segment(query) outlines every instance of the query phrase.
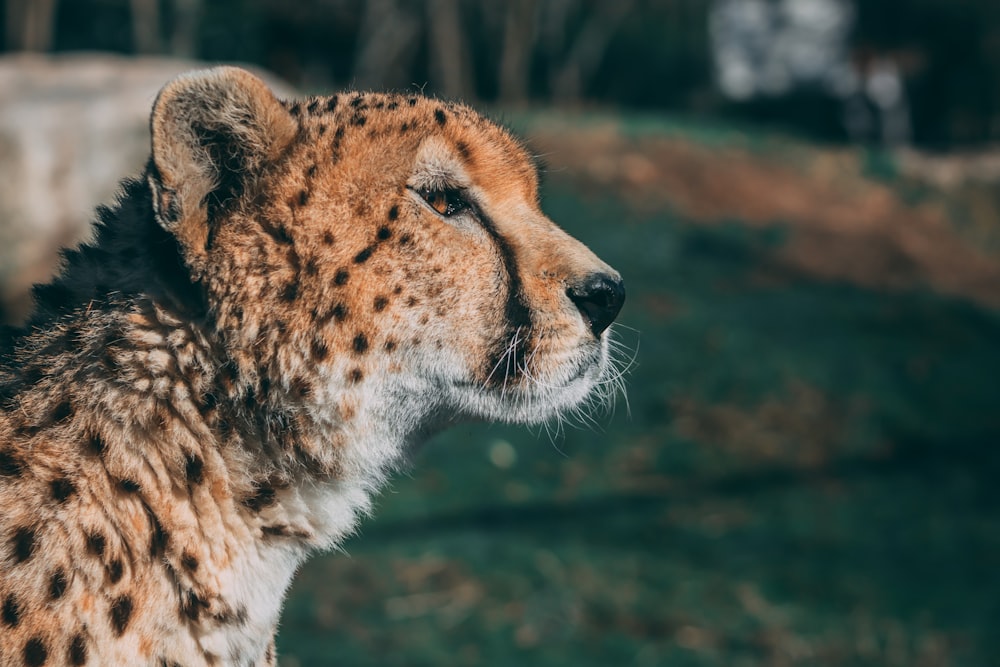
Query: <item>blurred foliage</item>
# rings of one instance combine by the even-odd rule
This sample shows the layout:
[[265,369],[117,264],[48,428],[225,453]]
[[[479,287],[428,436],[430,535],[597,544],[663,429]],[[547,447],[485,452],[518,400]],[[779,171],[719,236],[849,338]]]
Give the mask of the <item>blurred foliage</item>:
[[[715,90],[706,21],[712,0],[517,0],[501,3],[490,0],[319,0],[292,2],[282,0],[5,0],[3,50],[108,50],[126,53],[159,52],[212,60],[234,60],[260,64],[307,90],[344,86],[375,87],[424,87],[428,92],[483,101],[616,105],[728,115],[779,124],[828,140],[845,140],[841,101],[815,90],[798,90],[778,98],[728,104]],[[884,0],[855,3],[857,21],[850,47],[853,66],[862,74],[874,60],[890,61],[902,72],[912,115],[912,139],[921,146],[944,147],[996,141],[1000,134],[1000,6],[994,0]]]

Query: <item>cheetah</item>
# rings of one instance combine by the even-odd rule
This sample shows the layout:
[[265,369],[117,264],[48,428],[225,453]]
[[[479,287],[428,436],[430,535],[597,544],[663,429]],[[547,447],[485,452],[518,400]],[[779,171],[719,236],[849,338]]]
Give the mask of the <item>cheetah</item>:
[[608,330],[624,302],[622,277],[542,214],[536,165],[512,134],[463,105],[402,93],[346,93],[297,101],[278,100],[261,80],[238,68],[222,67],[182,75],[162,88],[151,112],[151,155],[141,178],[123,181],[117,203],[99,210],[93,241],[64,253],[61,275],[34,289],[35,311],[27,326],[0,334],[0,665],[156,665],[275,665],[274,637],[281,605],[296,568],[311,554],[338,546],[371,509],[373,497],[406,454],[435,432],[466,419],[536,424],[564,415],[600,395],[612,373]]

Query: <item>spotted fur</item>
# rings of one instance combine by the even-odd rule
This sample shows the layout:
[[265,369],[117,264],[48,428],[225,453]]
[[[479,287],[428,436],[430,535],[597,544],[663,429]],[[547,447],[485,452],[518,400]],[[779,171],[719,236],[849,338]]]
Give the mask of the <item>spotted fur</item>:
[[[261,81],[239,69],[221,68],[183,76],[163,88],[152,110],[152,155],[143,178],[124,182],[118,203],[101,211],[94,242],[65,254],[64,270],[52,283],[36,288],[36,312],[26,328],[0,337],[0,665],[274,665],[273,637],[282,600],[296,568],[309,554],[340,543],[370,506],[370,498],[407,449],[449,424],[472,418],[538,423],[579,407],[609,370],[606,328],[624,297],[617,274],[545,218],[539,209],[536,171],[527,153],[513,137],[466,107],[407,94],[348,93],[293,102],[277,101]],[[442,216],[427,192],[462,192],[460,213]]]

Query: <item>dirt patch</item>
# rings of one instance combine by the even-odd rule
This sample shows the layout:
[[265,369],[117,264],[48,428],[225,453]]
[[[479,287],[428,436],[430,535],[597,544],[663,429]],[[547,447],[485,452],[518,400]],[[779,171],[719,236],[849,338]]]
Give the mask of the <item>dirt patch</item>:
[[585,188],[611,190],[628,198],[640,214],[668,207],[690,221],[705,223],[734,221],[753,226],[782,226],[788,230],[787,242],[774,250],[772,260],[795,273],[825,280],[841,280],[876,289],[928,288],[995,308],[1000,306],[1000,256],[991,256],[965,238],[949,218],[945,195],[924,197],[924,203],[909,204],[888,184],[865,176],[862,151],[853,149],[818,149],[776,141],[774,148],[737,145],[709,146],[680,137],[658,136],[626,137],[611,123],[585,129],[533,128],[531,145],[545,154],[554,178],[568,178]]

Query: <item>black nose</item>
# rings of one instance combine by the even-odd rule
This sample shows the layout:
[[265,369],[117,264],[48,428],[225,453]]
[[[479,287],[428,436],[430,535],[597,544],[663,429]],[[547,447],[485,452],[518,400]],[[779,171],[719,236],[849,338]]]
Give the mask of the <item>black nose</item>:
[[625,300],[625,293],[624,284],[621,278],[605,274],[592,274],[579,283],[568,288],[566,293],[583,315],[595,337],[599,337],[611,324],[619,312]]

